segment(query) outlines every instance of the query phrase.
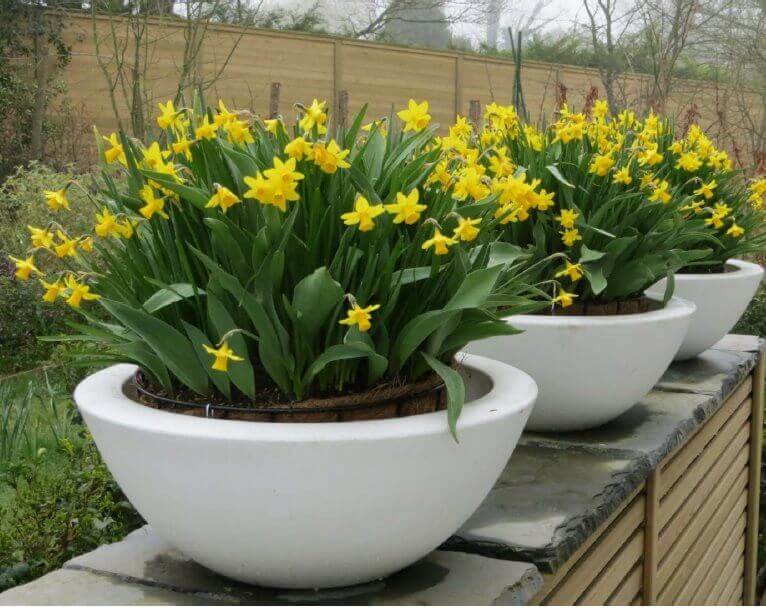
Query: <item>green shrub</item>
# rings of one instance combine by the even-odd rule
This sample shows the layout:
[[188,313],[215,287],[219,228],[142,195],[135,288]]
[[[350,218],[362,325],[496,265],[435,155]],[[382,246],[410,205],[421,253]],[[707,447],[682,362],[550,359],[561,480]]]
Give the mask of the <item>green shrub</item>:
[[29,460],[18,462],[5,477],[15,494],[7,504],[0,504],[0,590],[31,580],[61,566],[66,561],[105,543],[116,542],[141,523],[140,518],[125,499],[103,463],[92,441],[83,442],[81,447],[66,439],[62,439],[60,449],[63,457],[58,467],[39,467]]
[[87,174],[77,174],[71,171],[56,171],[43,164],[32,162],[26,167],[20,167],[0,185],[0,251],[5,253],[25,251],[29,245],[28,225],[45,227],[53,220],[62,226],[66,232],[81,233],[88,231],[92,228],[94,208],[90,203],[85,192],[77,187],[70,187],[66,193],[71,203],[71,211],[52,214],[45,199],[44,190],[58,190],[77,177],[79,184],[88,184]]
[[749,305],[747,309],[731,333],[748,334],[762,336],[766,336],[766,287],[761,287]]

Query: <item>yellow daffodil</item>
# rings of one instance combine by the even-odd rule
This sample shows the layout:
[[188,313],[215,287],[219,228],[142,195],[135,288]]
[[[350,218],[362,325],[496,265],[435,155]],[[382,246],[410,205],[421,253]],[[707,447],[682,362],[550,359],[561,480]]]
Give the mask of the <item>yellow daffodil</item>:
[[548,192],[544,189],[541,189],[538,194],[536,204],[536,208],[540,211],[546,212],[554,203],[555,192]]
[[648,146],[645,151],[644,151],[638,155],[638,163],[642,166],[653,166],[661,163],[664,159],[664,155],[658,151],[658,147],[655,143],[654,145]]
[[481,223],[481,218],[468,218],[458,217],[458,225],[453,232],[453,237],[464,242],[473,242],[478,236],[481,230],[477,228]]
[[150,185],[146,184],[140,189],[140,199],[146,204],[138,210],[146,219],[150,219],[156,214],[165,219],[169,217],[164,210],[165,199],[162,197],[157,197],[153,189]]
[[483,177],[477,167],[473,166],[469,166],[460,173],[455,183],[452,196],[457,200],[461,201],[469,197],[476,201],[483,199],[490,193],[490,189],[484,182]]
[[457,239],[443,235],[439,228],[435,228],[433,236],[422,244],[422,249],[427,250],[433,248],[435,255],[446,255],[449,251],[449,247],[458,243]]
[[53,211],[57,211],[63,208],[69,210],[71,207],[66,195],[66,188],[63,189],[55,191],[44,191],[44,195],[49,206]]
[[219,127],[223,127],[237,121],[237,116],[236,112],[230,112],[226,107],[223,101],[219,99],[218,106],[218,112],[214,116],[214,123]]
[[589,166],[589,173],[598,175],[600,177],[604,177],[614,165],[615,161],[610,154],[600,154],[594,156]]
[[568,209],[562,209],[560,215],[554,217],[560,223],[563,228],[568,229],[572,229],[579,215],[576,211]]
[[666,205],[672,198],[671,194],[668,191],[670,184],[666,180],[662,180],[655,186],[651,194],[648,199],[653,202],[660,202]]
[[160,114],[157,118],[157,123],[161,129],[165,130],[172,126],[177,126],[181,117],[181,113],[175,109],[172,100],[168,100],[166,104],[158,103]]
[[473,130],[473,127],[466,117],[458,115],[456,118],[456,122],[450,127],[449,132],[451,136],[464,139],[470,137]]
[[703,209],[703,201],[693,201],[689,204],[685,205],[679,209],[682,211],[688,211],[693,212],[696,214],[701,213]]
[[430,122],[432,116],[428,114],[429,106],[427,101],[419,103],[410,98],[407,109],[398,112],[397,115],[404,123],[404,133],[410,131],[419,132],[426,128]]
[[65,303],[74,308],[79,308],[83,300],[90,301],[101,299],[99,295],[90,292],[90,286],[84,283],[78,282],[73,275],[68,275],[65,280],[65,286],[69,293]]
[[126,239],[130,239],[135,233],[135,229],[139,222],[130,218],[125,218],[122,223],[118,223],[117,227],[122,237]]
[[609,112],[609,107],[607,101],[603,100],[596,100],[593,105],[591,113],[594,119],[601,120],[605,119]]
[[118,225],[117,217],[110,212],[106,207],[103,207],[102,212],[96,214],[96,224],[94,230],[97,235],[101,237],[106,237],[110,236],[119,237],[122,233]]
[[714,212],[722,217],[722,218],[728,216],[732,212],[732,208],[728,205],[722,202],[720,202],[714,205]]
[[211,346],[204,344],[202,345],[206,352],[214,356],[214,360],[211,368],[216,371],[227,372],[228,370],[229,361],[234,361],[236,362],[245,360],[242,357],[235,355],[234,351],[228,345],[227,341],[224,341],[218,349],[216,349]]
[[629,167],[625,166],[616,171],[613,177],[613,183],[621,183],[625,185],[630,185],[632,182],[632,178],[630,172]]
[[62,295],[62,291],[64,290],[64,286],[59,279],[52,283],[47,282],[40,278],[40,284],[44,287],[45,291],[42,297],[42,300],[49,303],[54,303],[59,296]]
[[714,195],[714,191],[717,187],[717,183],[715,179],[714,179],[707,183],[704,183],[698,188],[694,190],[694,194],[698,196],[703,196],[706,200],[710,200]]
[[175,154],[183,155],[188,161],[191,161],[193,157],[192,155],[191,146],[194,142],[193,140],[190,140],[185,137],[179,139],[171,144],[171,148]]
[[358,225],[361,232],[367,232],[372,230],[375,226],[374,219],[385,212],[382,204],[370,205],[369,201],[364,197],[360,195],[355,202],[353,211],[342,214],[341,218],[346,226]]
[[565,229],[561,234],[562,238],[562,242],[568,247],[572,247],[578,240],[583,240],[577,228]]
[[269,180],[265,179],[259,171],[255,177],[248,176],[244,177],[244,181],[250,188],[243,194],[244,198],[252,198],[264,204],[271,204],[273,188]]
[[290,158],[284,162],[277,157],[273,157],[273,167],[262,172],[266,178],[275,183],[287,186],[291,186],[304,179],[304,175],[296,170],[296,158]]
[[705,225],[712,225],[714,228],[719,229],[723,228],[724,224],[723,220],[725,216],[721,215],[717,213],[713,213],[710,217],[705,219]]
[[275,136],[277,135],[280,125],[284,130],[284,126],[282,123],[281,119],[267,119],[263,120],[266,131],[270,133]]
[[76,255],[78,243],[76,239],[70,239],[62,230],[57,230],[56,235],[60,243],[54,246],[54,251],[57,257],[62,258],[69,256],[69,257],[73,257]]
[[87,237],[81,237],[79,244],[80,249],[90,254],[93,250],[93,238],[89,236]]
[[231,190],[226,187],[221,185],[217,185],[215,194],[211,197],[206,205],[206,208],[211,208],[220,207],[224,214],[227,210],[227,209],[236,204],[242,201]]
[[27,227],[30,233],[30,240],[34,248],[35,247],[50,248],[53,242],[53,234],[47,229],[36,228],[28,225]]
[[396,202],[394,203],[385,205],[385,210],[390,214],[395,215],[393,223],[398,224],[403,223],[410,225],[418,221],[422,212],[428,207],[423,204],[419,204],[419,191],[415,188],[406,195],[400,192],[396,194]]
[[574,264],[567,260],[564,268],[555,274],[555,278],[561,278],[565,276],[569,277],[572,282],[576,282],[583,276],[582,271],[582,267],[580,263]]
[[235,144],[243,144],[252,143],[255,141],[253,136],[246,121],[235,119],[225,123],[223,127],[227,134],[228,141]]
[[576,294],[567,292],[561,288],[559,288],[558,295],[552,299],[552,304],[560,304],[562,308],[566,308],[570,306],[574,303],[574,299],[578,297]]
[[313,145],[313,161],[324,172],[330,174],[334,174],[338,168],[344,169],[350,167],[350,164],[344,160],[350,152],[350,150],[341,150],[337,143],[333,139],[327,144],[318,142]]
[[127,162],[123,146],[117,134],[113,132],[109,137],[104,137],[102,138],[112,146],[104,151],[105,161],[110,164],[116,161],[120,162],[122,165],[126,165]]
[[731,227],[726,231],[726,234],[735,238],[741,237],[745,233],[745,229],[735,223],[732,223]]
[[361,307],[354,301],[351,308],[347,310],[347,314],[346,318],[339,321],[339,324],[343,325],[352,326],[356,325],[361,332],[367,332],[371,327],[371,323],[372,313],[380,308],[379,304]]
[[304,115],[299,122],[300,128],[305,132],[310,132],[315,126],[319,135],[323,135],[327,132],[326,123],[327,119],[326,108],[326,101],[319,102],[317,99],[313,99],[311,105],[305,109]]
[[687,172],[696,172],[702,165],[702,161],[697,153],[693,151],[689,151],[681,154],[676,164],[676,168],[680,168]]
[[30,256],[22,260],[11,256],[8,257],[15,264],[15,275],[17,279],[24,281],[29,280],[32,273],[42,277],[43,273],[35,266],[34,256]]
[[198,139],[214,139],[217,135],[218,125],[214,123],[210,123],[208,116],[205,116],[202,123],[196,128],[195,133],[195,137]]
[[302,160],[305,158],[311,158],[312,154],[312,144],[300,136],[291,141],[285,146],[284,151],[289,157],[298,160]]
[[447,161],[443,161],[436,164],[428,178],[427,183],[430,184],[439,183],[445,189],[452,183],[452,177],[447,168]]

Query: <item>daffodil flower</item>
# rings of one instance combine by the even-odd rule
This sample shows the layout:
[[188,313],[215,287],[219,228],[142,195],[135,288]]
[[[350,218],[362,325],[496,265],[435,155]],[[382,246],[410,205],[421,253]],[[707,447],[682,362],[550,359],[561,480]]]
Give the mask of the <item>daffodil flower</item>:
[[385,212],[382,204],[374,205],[370,205],[369,201],[364,197],[360,195],[356,199],[353,211],[342,214],[341,218],[346,226],[358,225],[361,232],[367,232],[373,230],[375,226],[374,219]]
[[403,223],[410,225],[418,221],[422,212],[428,207],[419,203],[419,194],[418,189],[414,188],[406,195],[400,192],[396,194],[396,203],[389,204],[385,205],[385,210],[390,214],[394,215],[393,223],[398,224]]
[[450,247],[458,243],[457,239],[443,235],[439,228],[435,228],[433,236],[422,244],[422,249],[427,250],[433,248],[435,255],[444,255],[448,253]]
[[232,206],[242,201],[230,190],[224,186],[218,185],[215,193],[209,200],[205,207],[210,208],[220,207],[224,213]]
[[14,263],[16,269],[15,274],[16,278],[23,281],[29,280],[32,273],[42,277],[43,273],[35,266],[34,257],[30,256],[22,260],[9,255],[9,259]]
[[464,242],[472,242],[477,238],[481,230],[475,226],[481,225],[481,218],[468,218],[458,217],[458,225],[453,232],[453,238],[457,239]]
[[404,132],[412,131],[419,132],[426,128],[430,122],[432,116],[428,114],[429,106],[427,100],[419,104],[411,98],[408,103],[408,108],[400,111],[396,114],[404,123]]
[[356,302],[352,302],[352,307],[347,312],[346,318],[339,321],[339,324],[343,325],[352,326],[356,325],[361,332],[367,332],[371,327],[371,323],[372,313],[380,308],[379,304],[367,306],[368,307],[360,307]]
[[224,341],[218,349],[216,349],[211,346],[204,344],[202,345],[206,352],[214,356],[214,360],[211,368],[216,371],[227,372],[229,361],[244,361],[242,357],[235,355],[233,350],[228,345],[227,341]]
[[63,208],[69,211],[70,205],[66,195],[66,188],[62,189],[57,191],[44,191],[44,195],[49,206],[53,211],[57,211]]
[[576,294],[567,292],[561,288],[560,288],[557,296],[551,300],[553,304],[560,304],[562,308],[566,308],[570,306],[574,303],[574,299],[578,297]]

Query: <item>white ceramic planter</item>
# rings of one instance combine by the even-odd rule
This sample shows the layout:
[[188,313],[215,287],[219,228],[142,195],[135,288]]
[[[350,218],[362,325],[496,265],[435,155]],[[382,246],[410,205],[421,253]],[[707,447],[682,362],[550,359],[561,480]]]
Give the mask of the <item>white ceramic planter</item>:
[[586,429],[601,425],[625,412],[644,396],[666,370],[684,337],[694,308],[693,304],[673,297],[663,309],[637,314],[601,316],[567,316],[521,315],[509,317],[506,322],[525,332],[519,335],[495,337],[472,343],[467,348],[468,352],[493,358],[518,367],[531,375],[539,385],[539,398],[527,426],[529,430],[557,432]]
[[[675,360],[685,360],[696,356],[709,348],[725,336],[734,326],[744,312],[759,287],[764,271],[760,265],[740,260],[730,260],[726,263],[730,271],[717,274],[676,274],[674,294],[696,304],[697,309],[692,318],[688,332],[676,355]],[[664,279],[652,287],[647,293],[658,294],[664,292],[666,283]]]
[[458,423],[458,444],[450,437],[445,411],[394,419],[335,423],[276,423],[205,419],[156,410],[137,403],[124,395],[123,386],[136,369],[130,365],[116,365],[90,376],[76,388],[75,399],[107,465],[129,499],[156,532],[188,556],[212,570],[247,583],[286,588],[320,588],[355,584],[386,576],[423,557],[458,529],[485,498],[512,453],[537,396],[537,386],[527,374],[497,361],[465,355],[463,366],[468,398]]

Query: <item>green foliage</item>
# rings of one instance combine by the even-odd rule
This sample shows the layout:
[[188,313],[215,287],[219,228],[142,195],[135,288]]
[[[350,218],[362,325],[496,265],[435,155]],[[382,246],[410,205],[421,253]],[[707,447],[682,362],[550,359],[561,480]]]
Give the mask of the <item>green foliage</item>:
[[102,462],[69,397],[79,376],[62,370],[52,376],[46,372],[24,375],[15,380],[0,380],[0,590],[28,581],[59,567],[67,560],[102,544],[117,541],[142,521],[127,502]]

